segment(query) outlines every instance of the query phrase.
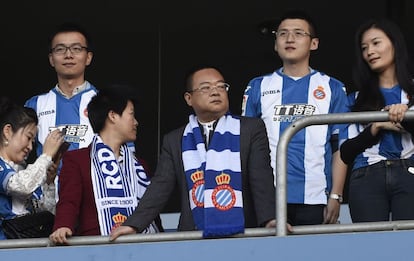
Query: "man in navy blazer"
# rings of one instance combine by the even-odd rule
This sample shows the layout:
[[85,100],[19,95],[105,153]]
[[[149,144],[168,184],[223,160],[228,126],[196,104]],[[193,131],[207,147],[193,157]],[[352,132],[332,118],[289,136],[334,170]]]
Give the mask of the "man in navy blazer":
[[[232,116],[240,119],[240,151],[242,191],[244,222],[246,228],[259,227],[275,227],[275,196],[274,179],[270,162],[270,152],[266,130],[262,119],[237,116]],[[181,206],[178,230],[183,231],[197,230],[190,204],[189,192],[184,168],[182,152],[182,140],[185,127],[181,127],[164,136],[161,153],[155,173],[148,188],[135,211],[123,224],[112,232],[110,239],[114,240],[121,235],[137,233],[143,230],[163,209],[176,187],[179,189]],[[218,69],[210,66],[204,66],[194,70],[188,75],[186,90],[184,97],[188,105],[193,108],[201,130],[204,130],[206,146],[207,149],[211,135],[206,134],[210,127],[213,132],[218,120],[229,112],[228,90],[229,86]]]

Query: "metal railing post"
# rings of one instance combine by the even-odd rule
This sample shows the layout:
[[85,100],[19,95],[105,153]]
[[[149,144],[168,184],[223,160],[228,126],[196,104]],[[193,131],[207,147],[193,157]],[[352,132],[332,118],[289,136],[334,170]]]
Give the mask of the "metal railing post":
[[[287,229],[286,225],[287,221],[287,190],[286,186],[287,176],[287,152],[288,144],[293,136],[301,129],[311,125],[319,125],[341,123],[352,123],[373,122],[388,121],[388,112],[374,111],[372,112],[360,112],[338,113],[308,116],[300,119],[292,123],[282,134],[278,142],[276,158],[276,217],[277,221],[276,232],[277,236],[287,236]],[[414,111],[407,111],[404,118],[407,120],[414,120]]]

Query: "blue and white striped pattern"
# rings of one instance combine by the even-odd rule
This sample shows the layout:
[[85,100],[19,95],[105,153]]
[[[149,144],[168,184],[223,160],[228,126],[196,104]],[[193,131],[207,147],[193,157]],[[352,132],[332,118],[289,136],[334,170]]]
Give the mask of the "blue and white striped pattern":
[[86,88],[69,99],[63,96],[54,88],[47,93],[35,96],[29,99],[25,104],[25,106],[32,108],[36,111],[39,119],[38,129],[37,152],[38,156],[42,154],[42,146],[49,132],[49,127],[56,127],[68,125],[68,124],[76,126],[87,126],[86,133],[80,137],[76,142],[69,140],[71,144],[69,150],[87,147],[92,140],[94,134],[87,115],[86,109],[88,104],[92,97],[96,95],[97,89],[86,80]]
[[[271,153],[271,163],[276,178],[276,154],[279,138],[287,127],[296,120],[311,115],[346,112],[346,96],[343,84],[339,81],[320,72],[313,70],[309,74],[297,80],[285,75],[280,68],[273,73],[255,78],[250,81],[244,93],[242,114],[251,117],[260,117],[264,120],[268,134]],[[330,190],[332,179],[331,157],[332,153],[330,138],[345,127],[340,124],[320,125],[310,126],[297,132],[288,145],[287,170],[288,193],[287,198],[288,203],[311,204],[327,204],[326,192]]]
[[[102,235],[109,235],[112,229],[117,225],[113,219],[115,215],[120,214],[127,217],[132,214],[150,182],[144,171],[143,167],[138,162],[125,144],[121,148],[120,152],[122,159],[122,164],[119,164],[112,151],[108,146],[104,144],[99,136],[95,135],[92,142],[91,149],[91,175],[101,234]],[[143,233],[154,233],[158,231],[155,225],[151,224]]]
[[[353,169],[357,169],[363,167],[374,164],[380,161],[385,160],[405,159],[414,158],[414,146],[411,134],[407,132],[398,133],[398,132],[382,130],[380,142],[369,148],[368,148],[362,153],[357,156],[355,160]],[[404,104],[408,104],[407,93],[398,85],[391,88],[380,88],[384,98],[386,105],[397,104],[401,103]],[[347,133],[347,138],[353,138],[359,135],[366,127],[366,125],[358,124],[352,124],[348,126]],[[353,106],[357,97],[358,93],[356,92],[348,95],[348,101],[349,107]],[[414,110],[414,107],[411,107],[410,110]]]
[[[219,236],[227,235],[244,232],[244,220],[242,194],[240,148],[240,120],[232,115],[228,114],[219,119],[207,151],[206,151],[200,128],[197,119],[194,115],[190,115],[188,123],[184,131],[182,143],[182,154],[184,167],[189,193],[190,204],[197,229],[203,230],[204,237]],[[230,186],[235,198],[229,197],[231,194],[230,190],[215,190],[218,186],[216,181],[216,177],[224,173],[230,175]],[[195,182],[191,179],[191,175],[199,170],[203,172],[204,183],[196,186]],[[225,211],[217,209],[216,204],[224,205],[228,204],[231,200],[235,200],[234,205]],[[198,206],[195,200],[203,203],[203,207]],[[217,193],[215,204],[212,194]],[[195,191],[195,198],[192,196],[193,186]]]

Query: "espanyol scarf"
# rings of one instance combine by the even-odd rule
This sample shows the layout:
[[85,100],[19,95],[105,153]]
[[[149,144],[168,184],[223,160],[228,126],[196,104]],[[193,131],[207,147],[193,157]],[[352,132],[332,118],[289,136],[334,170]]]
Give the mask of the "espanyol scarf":
[[211,140],[207,152],[196,116],[190,114],[189,122],[185,128],[182,143],[182,155],[188,190],[190,204],[197,229],[203,230],[203,237],[209,237],[226,236],[244,232],[244,220],[242,190],[240,152],[240,120],[229,114],[227,114],[219,119]]
[[[90,157],[91,155],[91,174],[95,200],[97,209],[101,235],[109,235],[111,230],[119,226],[132,214],[150,182],[145,173],[144,169],[135,158],[126,144],[122,145],[120,150],[121,160],[122,164],[119,164],[111,148],[104,144],[99,136],[95,135],[92,139]],[[158,230],[154,222],[142,233],[156,233]]]

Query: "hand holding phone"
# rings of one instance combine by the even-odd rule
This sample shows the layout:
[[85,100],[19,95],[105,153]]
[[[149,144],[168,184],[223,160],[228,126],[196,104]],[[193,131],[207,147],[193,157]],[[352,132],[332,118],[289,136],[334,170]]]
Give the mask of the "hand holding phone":
[[63,154],[67,151],[70,146],[70,143],[65,141],[60,145],[60,146],[58,150],[52,159],[52,160],[55,164],[59,165],[59,163],[62,158]]

